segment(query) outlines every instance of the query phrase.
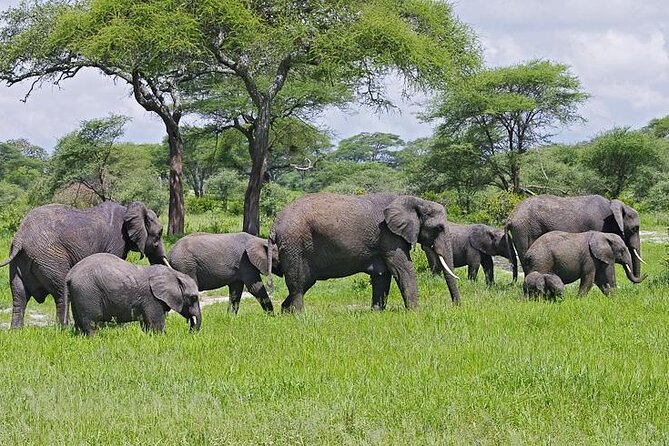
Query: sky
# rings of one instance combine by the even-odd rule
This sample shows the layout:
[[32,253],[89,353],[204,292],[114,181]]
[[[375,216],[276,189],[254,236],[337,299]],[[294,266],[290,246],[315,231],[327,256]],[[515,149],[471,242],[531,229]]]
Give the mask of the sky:
[[[578,111],[588,122],[561,130],[553,139],[558,142],[576,142],[586,140],[616,126],[642,127],[654,118],[669,115],[669,8],[664,0],[456,0],[453,5],[456,16],[471,26],[480,39],[487,66],[507,66],[538,58],[567,64],[580,79],[585,90],[592,96]],[[165,134],[164,126],[158,118],[142,109],[130,95],[128,87],[89,70],[57,86],[45,85],[31,94],[26,103],[21,102],[29,88],[27,83],[8,87],[0,84],[0,104],[4,118],[0,122],[0,141],[18,138],[24,138],[50,151],[61,137],[77,128],[83,120],[98,118],[114,113],[130,116],[133,120],[127,125],[125,139],[136,142],[160,142]],[[403,102],[399,94],[395,94],[401,111],[377,114],[374,110],[351,106],[348,111],[328,110],[317,118],[317,124],[330,131],[335,141],[363,132],[386,132],[398,134],[406,141],[431,135],[435,123],[421,123],[414,114],[422,110],[421,102],[425,98],[419,95]],[[18,4],[18,0],[0,0],[0,10]]]

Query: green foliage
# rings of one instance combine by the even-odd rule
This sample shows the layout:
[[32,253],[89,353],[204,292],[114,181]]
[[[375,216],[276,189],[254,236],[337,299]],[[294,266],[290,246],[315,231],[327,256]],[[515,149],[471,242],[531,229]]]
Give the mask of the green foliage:
[[628,128],[615,128],[600,135],[584,148],[583,159],[583,164],[597,172],[606,184],[606,195],[616,199],[631,183],[640,169],[645,166],[655,166],[660,163],[656,141],[644,133],[632,131]]
[[669,115],[664,117],[651,120],[647,126],[643,130],[649,133],[657,138],[669,138]]
[[413,162],[409,163],[407,167],[407,173],[411,186],[420,193],[431,192],[438,192],[450,190],[455,191],[457,204],[466,213],[471,212],[475,205],[477,194],[493,182],[493,176],[479,148],[470,143],[457,141],[444,137],[434,137],[425,148],[426,152],[423,156],[415,157]]
[[[405,193],[407,188],[404,179],[400,173],[384,164],[373,162],[361,164],[351,162],[347,162],[348,168],[347,173],[337,178],[335,182],[326,186],[323,190],[330,192],[360,195],[370,193]],[[347,167],[339,166],[344,169]]]
[[261,193],[260,206],[261,214],[273,220],[280,211],[288,204],[302,194],[290,190],[274,182],[266,184]]
[[377,162],[386,164],[393,166],[397,164],[396,157],[396,153],[404,146],[404,141],[398,136],[394,134],[377,132],[373,133],[364,132],[340,141],[336,150],[329,155],[330,159],[338,161],[344,160],[358,162]]
[[224,169],[208,180],[206,185],[207,193],[213,197],[221,201],[221,206],[224,211],[228,211],[236,215],[240,215],[243,211],[243,201],[245,186],[244,179],[237,171],[229,169]]
[[[520,176],[521,156],[533,146],[547,141],[552,136],[550,132],[558,126],[581,121],[576,108],[589,97],[582,90],[580,82],[577,77],[570,73],[567,65],[537,60],[518,65],[486,69],[475,73],[459,84],[445,90],[434,104],[429,119],[440,119],[442,133],[473,143],[482,150],[484,158],[490,162],[491,170],[498,179],[502,189],[521,193]],[[495,158],[499,153],[505,156]]]
[[507,218],[518,203],[524,200],[526,197],[509,192],[499,191],[485,195],[481,206],[478,211],[469,216],[469,220],[473,222],[486,224],[500,227],[504,225]]
[[205,214],[203,213],[214,211],[221,210],[222,207],[222,203],[210,196],[201,196],[203,197],[191,196],[190,195],[186,197],[186,202],[185,204],[187,212],[196,215]]
[[115,115],[111,115],[107,118],[91,120],[82,122],[80,128],[60,139],[54,151],[50,164],[52,193],[62,188],[75,184],[80,184],[98,196],[101,201],[112,199],[112,191],[118,187],[120,172],[111,168],[117,158],[113,148],[115,141],[124,134],[124,128],[130,117]]

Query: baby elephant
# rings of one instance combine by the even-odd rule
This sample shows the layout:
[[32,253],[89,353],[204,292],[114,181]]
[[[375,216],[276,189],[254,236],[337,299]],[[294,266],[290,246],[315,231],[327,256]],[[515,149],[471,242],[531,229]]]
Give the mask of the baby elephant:
[[615,234],[592,231],[577,233],[570,233],[559,231],[552,231],[541,236],[531,245],[526,254],[527,271],[537,271],[541,273],[552,273],[558,276],[565,285],[580,279],[579,294],[584,296],[595,283],[606,296],[616,287],[615,271],[614,267],[616,262],[623,265],[628,279],[634,283],[641,283],[647,276],[635,277],[632,271],[632,258],[621,237]]
[[71,302],[75,328],[87,335],[94,335],[98,322],[108,322],[114,320],[119,323],[141,320],[142,329],[164,332],[166,313],[171,309],[188,319],[192,330],[199,330],[201,323],[201,316],[197,286],[193,280],[186,275],[162,265],[153,265],[146,267],[140,267],[110,254],[101,253],[89,256],[76,264],[67,274],[65,291],[66,303]]
[[528,274],[525,278],[523,286],[524,296],[527,298],[535,298],[538,296],[542,296],[550,300],[555,301],[558,296],[561,296],[564,290],[564,285],[560,278],[554,274],[549,273],[545,274],[534,271]]
[[[245,233],[214,234],[204,233],[195,233],[180,239],[169,252],[169,261],[173,268],[186,274],[195,280],[201,291],[228,286],[230,297],[228,311],[237,314],[244,285],[258,301],[266,313],[273,313],[273,306],[259,274],[268,275],[268,259],[267,240]],[[272,273],[282,276],[278,259],[278,250],[274,247],[272,255]]]

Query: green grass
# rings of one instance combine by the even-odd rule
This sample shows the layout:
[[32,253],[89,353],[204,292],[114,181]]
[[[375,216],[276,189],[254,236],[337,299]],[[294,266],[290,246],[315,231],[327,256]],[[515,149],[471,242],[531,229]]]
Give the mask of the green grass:
[[[481,272],[478,282],[459,281],[464,305],[454,309],[443,280],[428,275],[420,249],[415,251],[421,301],[419,311],[405,312],[395,284],[385,313],[370,312],[371,290],[364,275],[318,283],[305,297],[306,312],[298,316],[264,316],[255,300],[243,300],[239,316],[229,316],[221,303],[204,308],[202,332],[189,334],[185,319],[170,313],[165,336],[144,334],[136,324],[102,329],[97,337],[88,340],[52,326],[0,332],[0,444],[334,444],[555,443],[643,444],[669,442],[669,287],[651,279],[661,275],[665,245],[648,243],[642,246],[650,279],[637,287],[629,283],[618,269],[619,290],[609,299],[594,288],[586,298],[577,298],[575,285],[568,286],[564,300],[555,304],[520,301],[520,285],[508,286],[510,275],[497,269],[497,287],[486,289]],[[11,307],[6,268],[0,270],[0,309]],[[54,315],[52,299],[43,305],[31,304],[29,309]],[[277,278],[276,308],[286,293],[282,281]],[[0,238],[0,253],[6,253],[9,241]],[[9,321],[9,313],[0,313],[0,323]]]

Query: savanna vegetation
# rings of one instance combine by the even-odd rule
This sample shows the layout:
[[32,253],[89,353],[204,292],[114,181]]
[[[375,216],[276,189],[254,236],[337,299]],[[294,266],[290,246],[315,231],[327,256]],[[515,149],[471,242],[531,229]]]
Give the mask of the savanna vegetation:
[[[509,285],[510,274],[498,273],[496,286],[459,280],[463,306],[451,306],[443,279],[431,276],[423,251],[414,249],[421,309],[407,313],[394,284],[385,313],[369,311],[371,289],[366,275],[318,283],[305,297],[306,313],[296,316],[265,317],[256,301],[244,299],[238,316],[229,316],[218,302],[203,309],[203,331],[190,334],[182,317],[170,314],[166,336],[147,335],[135,324],[101,330],[94,340],[54,326],[54,301],[29,306],[27,329],[0,332],[0,444],[105,443],[228,444],[669,443],[669,296],[669,238],[665,232],[669,213],[669,116],[651,120],[644,128],[616,127],[574,144],[554,144],[553,137],[558,130],[583,120],[578,111],[589,95],[566,64],[537,59],[506,67],[485,67],[473,29],[457,20],[446,2],[378,0],[368,2],[122,1],[101,0],[28,2],[4,12],[0,27],[0,78],[11,85],[30,79],[27,95],[45,82],[62,82],[92,68],[125,84],[138,103],[164,120],[166,131],[161,144],[136,144],[123,137],[129,117],[101,114],[65,131],[54,148],[40,148],[27,139],[0,142],[0,258],[4,258],[21,218],[33,207],[56,201],[83,208],[107,200],[144,202],[162,217],[168,249],[181,235],[199,231],[268,233],[276,213],[297,197],[319,191],[358,194],[385,192],[416,195],[444,204],[450,220],[501,225],[517,202],[533,194],[577,195],[597,194],[620,199],[640,211],[646,282],[632,286],[619,268],[619,289],[608,299],[597,290],[580,299],[572,285],[558,304],[520,300],[520,285]],[[400,79],[407,88],[429,93],[422,118],[435,124],[435,134],[410,142],[393,133],[366,132],[338,140],[314,123],[322,109],[357,102],[389,109],[388,79]],[[0,269],[0,325],[7,326],[12,306],[7,267]],[[276,277],[275,308],[288,293],[281,279]],[[205,303],[221,293],[215,290],[203,296]],[[130,261],[146,263],[133,253]]]

